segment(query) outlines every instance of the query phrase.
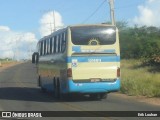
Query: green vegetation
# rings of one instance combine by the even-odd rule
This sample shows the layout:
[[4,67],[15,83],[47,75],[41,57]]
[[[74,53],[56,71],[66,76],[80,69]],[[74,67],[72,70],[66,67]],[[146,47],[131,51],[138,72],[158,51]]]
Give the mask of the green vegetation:
[[140,27],[135,26],[133,27],[128,27],[126,22],[118,22],[117,25],[119,29],[120,37],[121,57],[122,58],[121,65],[121,92],[130,95],[141,95],[149,97],[160,97],[160,28],[154,27],[153,26],[149,27],[144,26]]
[[142,64],[153,65],[160,65],[160,28],[154,27],[153,26],[149,27],[144,26],[140,27],[134,26],[136,27],[127,27],[126,23],[124,22],[119,22],[118,25],[120,36],[121,57],[125,59],[139,59],[144,63]]
[[153,72],[151,71],[155,68],[152,66],[140,66],[142,65],[141,61],[135,60],[122,60],[121,63],[121,92],[130,95],[137,95],[135,96],[141,95],[149,97],[160,97],[160,76],[159,72]]
[[0,65],[8,64],[13,63],[15,63],[17,61],[7,58],[3,59],[0,59]]

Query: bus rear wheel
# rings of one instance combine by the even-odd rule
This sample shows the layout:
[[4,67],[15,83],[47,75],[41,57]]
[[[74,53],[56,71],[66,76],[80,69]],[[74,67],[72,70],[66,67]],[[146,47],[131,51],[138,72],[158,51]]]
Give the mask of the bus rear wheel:
[[41,87],[41,83],[40,76],[38,78],[38,86]]
[[96,94],[90,94],[90,98],[93,100],[106,99],[107,97],[107,93],[98,93]]
[[47,89],[43,88],[41,80],[41,77],[39,75],[38,80],[38,85],[41,89],[42,92],[46,92],[46,90]]
[[107,97],[107,93],[101,93],[100,95],[100,99],[106,99]]
[[54,79],[54,96],[56,99],[60,99],[60,84],[59,79]]
[[93,100],[97,100],[99,96],[99,94],[90,94],[90,99]]

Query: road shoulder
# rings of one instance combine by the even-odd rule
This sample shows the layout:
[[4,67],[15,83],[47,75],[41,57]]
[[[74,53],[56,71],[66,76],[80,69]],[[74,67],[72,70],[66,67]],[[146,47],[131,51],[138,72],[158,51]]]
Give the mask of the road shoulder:
[[160,106],[160,98],[151,98],[144,96],[128,96],[128,95],[117,92],[118,93],[113,94],[115,95],[122,98],[130,100],[135,100],[136,101],[145,103],[157,106]]
[[2,64],[0,67],[0,72],[6,69],[19,64],[24,63],[22,62],[13,62],[6,64]]

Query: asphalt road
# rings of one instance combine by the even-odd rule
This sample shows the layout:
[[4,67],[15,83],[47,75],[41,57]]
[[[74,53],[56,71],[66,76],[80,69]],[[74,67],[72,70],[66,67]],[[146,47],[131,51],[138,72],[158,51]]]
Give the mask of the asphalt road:
[[[39,87],[37,87],[37,81],[36,66],[30,63],[23,63],[4,70],[0,70],[0,111],[155,111],[160,111],[160,106],[155,106],[133,100],[120,97],[113,93],[109,94],[107,99],[102,100],[92,101],[86,96],[77,96],[70,101],[59,101],[54,98],[52,94],[53,93],[45,93],[41,91]],[[157,118],[147,118],[143,117],[139,118],[119,117],[86,117],[88,118],[82,117],[76,117],[78,118],[72,117],[55,117],[53,118],[40,118],[43,120],[51,120],[56,119],[67,120],[65,119],[74,120],[76,119],[81,120],[104,120],[102,119],[109,120],[107,119],[115,120],[142,119],[149,119],[147,120],[154,119],[159,119]],[[126,116],[128,113],[126,112]]]

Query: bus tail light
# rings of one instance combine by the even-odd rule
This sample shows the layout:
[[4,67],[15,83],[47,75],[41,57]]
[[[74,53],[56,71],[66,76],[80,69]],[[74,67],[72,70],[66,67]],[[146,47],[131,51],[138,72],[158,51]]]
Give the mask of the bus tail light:
[[67,75],[68,77],[72,77],[72,70],[73,69],[69,68],[67,70]]
[[117,68],[117,77],[120,77],[120,68]]

